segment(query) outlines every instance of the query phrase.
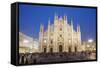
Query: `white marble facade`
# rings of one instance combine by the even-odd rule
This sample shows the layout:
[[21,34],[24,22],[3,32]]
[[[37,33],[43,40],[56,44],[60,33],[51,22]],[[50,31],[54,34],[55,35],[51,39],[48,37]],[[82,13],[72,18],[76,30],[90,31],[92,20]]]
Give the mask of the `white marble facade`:
[[80,27],[81,26],[77,25],[77,29],[76,31],[73,27],[73,22],[71,19],[71,24],[72,25],[68,24],[68,21],[67,16],[60,17],[62,16],[58,17],[56,14],[54,17],[54,21],[52,25],[50,19],[48,22],[48,26],[47,30],[44,30],[44,26],[42,25],[40,26],[39,39],[39,50],[40,54],[42,52],[48,53],[49,52],[77,52],[75,51],[80,52],[81,50],[81,34]]

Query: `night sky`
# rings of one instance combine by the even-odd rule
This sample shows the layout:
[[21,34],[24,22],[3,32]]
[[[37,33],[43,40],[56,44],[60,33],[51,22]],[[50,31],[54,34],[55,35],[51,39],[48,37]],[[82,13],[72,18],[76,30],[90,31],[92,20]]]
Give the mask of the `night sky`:
[[58,17],[66,15],[68,17],[68,21],[70,25],[71,20],[73,20],[74,29],[76,30],[77,26],[77,24],[79,24],[81,29],[81,36],[82,40],[89,40],[87,39],[91,38],[95,40],[96,36],[96,9],[94,8],[85,8],[73,7],[75,8],[71,7],[64,7],[48,6],[44,6],[34,5],[20,4],[19,7],[19,31],[25,34],[34,38],[38,38],[39,36],[40,24],[43,24],[45,28],[46,31],[47,27],[49,18],[51,22],[52,25],[53,23],[55,14],[56,12],[56,15],[60,16]]

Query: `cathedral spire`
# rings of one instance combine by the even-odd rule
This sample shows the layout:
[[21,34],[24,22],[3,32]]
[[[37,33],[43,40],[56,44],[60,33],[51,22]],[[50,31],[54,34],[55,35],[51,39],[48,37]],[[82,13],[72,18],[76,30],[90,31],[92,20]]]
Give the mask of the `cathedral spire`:
[[64,20],[66,20],[66,16],[64,14]]
[[48,31],[50,31],[50,18],[48,21]]
[[73,21],[71,19],[71,26],[73,30]]
[[72,37],[72,46],[73,44],[73,34],[74,36],[73,31],[73,22],[71,18],[71,27],[72,35],[71,33]]
[[67,17],[68,16],[64,15],[64,19],[65,23],[68,23]]
[[57,25],[58,21],[58,17],[55,12],[54,21],[54,25]]
[[68,19],[66,15],[66,21],[68,24]]
[[40,32],[43,32],[44,31],[44,27],[41,23],[40,28]]
[[58,18],[57,14],[55,13],[54,19],[57,20]]
[[80,25],[78,23],[77,28],[77,32],[80,32]]
[[50,26],[50,17],[48,21],[48,26]]

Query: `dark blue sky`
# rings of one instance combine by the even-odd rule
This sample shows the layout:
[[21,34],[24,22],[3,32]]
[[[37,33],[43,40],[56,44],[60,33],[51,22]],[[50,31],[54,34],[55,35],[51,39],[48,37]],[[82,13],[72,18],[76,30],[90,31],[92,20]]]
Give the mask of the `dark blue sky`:
[[44,6],[34,5],[20,4],[19,7],[19,31],[25,33],[25,34],[34,38],[38,38],[39,34],[40,26],[40,24],[43,24],[46,30],[47,28],[48,21],[50,18],[51,24],[52,24],[54,20],[54,18],[55,12],[58,16],[62,16],[67,15],[69,24],[70,24],[71,18],[73,21],[74,29],[76,29],[77,24],[79,24],[81,29],[81,36],[82,40],[86,40],[90,38],[96,39],[94,38],[96,38],[96,9],[92,8],[81,8],[77,7],[79,8],[75,7],[74,8],[72,7],[64,7],[48,6]]

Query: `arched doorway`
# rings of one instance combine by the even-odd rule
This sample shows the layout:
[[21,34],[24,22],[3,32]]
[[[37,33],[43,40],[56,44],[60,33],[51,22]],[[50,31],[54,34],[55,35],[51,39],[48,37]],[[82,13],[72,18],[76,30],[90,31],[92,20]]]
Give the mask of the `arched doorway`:
[[62,45],[59,45],[59,52],[62,52],[63,50],[63,49]]
[[77,52],[77,47],[75,45],[75,52]]
[[53,48],[50,48],[50,53],[54,52],[53,51]]

